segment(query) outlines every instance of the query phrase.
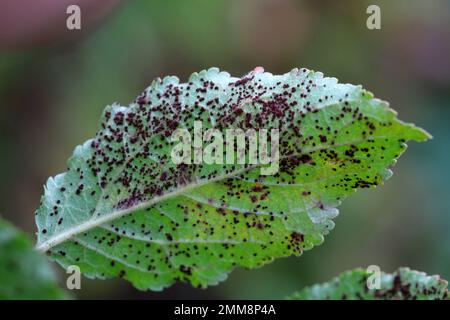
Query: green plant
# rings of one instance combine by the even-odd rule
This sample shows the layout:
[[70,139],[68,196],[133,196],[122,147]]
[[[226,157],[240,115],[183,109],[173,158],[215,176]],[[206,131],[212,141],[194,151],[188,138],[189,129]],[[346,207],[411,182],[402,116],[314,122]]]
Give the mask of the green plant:
[[422,272],[415,271],[408,268],[401,268],[391,274],[382,273],[380,276],[380,284],[379,288],[368,289],[367,282],[373,274],[361,269],[357,269],[346,272],[331,280],[330,282],[309,287],[291,295],[288,299],[299,300],[339,300],[343,299],[358,300],[403,300],[407,299],[422,300],[449,299],[447,287],[448,282],[442,279],[438,276],[429,276]]
[[[276,258],[299,254],[323,242],[323,237],[335,226],[332,220],[338,213],[336,207],[349,195],[359,188],[373,188],[391,176],[391,168],[405,149],[407,140],[424,141],[431,137],[423,130],[398,120],[394,111],[360,86],[338,83],[336,79],[305,69],[295,69],[283,75],[273,75],[258,68],[241,78],[235,78],[214,68],[192,75],[187,83],[180,83],[176,77],[159,78],[127,107],[114,104],[106,108],[101,118],[99,130],[94,138],[77,147],[68,162],[68,171],[49,179],[36,216],[38,231],[37,250],[45,253],[62,266],[78,265],[86,276],[92,278],[123,277],[139,289],[161,290],[179,279],[203,288],[223,280],[234,267],[257,268]],[[262,176],[260,170],[269,166],[248,163],[210,164],[199,162],[194,164],[174,163],[170,156],[176,143],[171,137],[176,129],[194,130],[194,121],[201,121],[205,129],[215,128],[221,130],[229,128],[280,130],[278,173]]]
[[20,232],[4,220],[0,219],[0,300],[5,299],[61,299],[67,297],[65,293],[57,287],[55,277],[48,265],[46,259],[34,250],[31,242],[26,235]]

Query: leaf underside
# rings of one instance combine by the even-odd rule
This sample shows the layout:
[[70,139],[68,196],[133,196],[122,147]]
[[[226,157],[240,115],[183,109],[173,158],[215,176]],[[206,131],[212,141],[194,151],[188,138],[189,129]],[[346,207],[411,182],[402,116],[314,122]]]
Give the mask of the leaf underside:
[[[187,83],[180,83],[177,77],[158,78],[128,107],[113,104],[105,109],[101,119],[100,129],[94,138],[77,147],[68,162],[68,171],[49,179],[36,214],[38,249],[45,251],[62,266],[77,264],[86,276],[94,278],[124,277],[139,289],[161,290],[180,279],[202,288],[223,281],[234,267],[255,268],[270,262],[273,258],[297,255],[323,242],[323,236],[333,228],[338,204],[356,189],[374,187],[391,175],[390,168],[406,148],[406,140],[424,141],[430,136],[423,130],[397,120],[395,112],[360,86],[338,83],[336,79],[305,69],[295,69],[283,75],[273,75],[256,69],[242,78],[235,78],[214,68],[192,75]],[[169,137],[176,128],[185,128],[192,132],[194,120],[202,120],[203,130],[214,128],[221,130],[231,128],[280,130],[280,168],[277,175],[260,176],[260,168],[254,165],[228,164],[173,164],[170,155],[174,144]]]
[[385,273],[381,273],[380,288],[368,289],[367,280],[372,283],[371,278],[375,275],[363,269],[357,269],[343,273],[329,282],[312,286],[291,295],[288,299],[295,300],[340,300],[344,299],[355,300],[436,300],[449,299],[447,287],[449,283],[438,276],[429,276],[422,272],[415,271],[408,268],[400,268],[391,274]]
[[4,220],[0,219],[0,300],[11,299],[61,299],[66,298],[64,292],[57,287],[56,280],[54,275],[46,259],[35,252],[31,242],[26,236],[18,231]]

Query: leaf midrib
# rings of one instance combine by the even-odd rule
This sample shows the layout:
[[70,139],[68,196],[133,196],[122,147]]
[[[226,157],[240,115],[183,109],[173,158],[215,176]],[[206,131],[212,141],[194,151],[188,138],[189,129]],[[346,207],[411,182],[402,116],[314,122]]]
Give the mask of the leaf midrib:
[[[90,219],[79,225],[68,229],[36,245],[36,250],[42,252],[46,252],[57,245],[62,243],[76,235],[90,230],[103,224],[122,217],[133,212],[147,208],[160,202],[184,193],[185,192],[207,184],[223,180],[241,174],[258,167],[260,165],[253,165],[222,176],[207,180],[200,180],[196,182],[179,189],[160,196],[155,197],[147,202],[143,202],[134,206],[97,217],[94,219]],[[380,139],[387,138],[387,136],[368,136],[363,139],[356,139],[345,143],[330,145],[329,144],[307,149],[298,154],[288,155],[290,157],[302,154],[306,154],[331,148],[355,144],[374,139]],[[280,157],[281,160],[287,157]],[[389,136],[389,138],[393,138],[393,136]]]

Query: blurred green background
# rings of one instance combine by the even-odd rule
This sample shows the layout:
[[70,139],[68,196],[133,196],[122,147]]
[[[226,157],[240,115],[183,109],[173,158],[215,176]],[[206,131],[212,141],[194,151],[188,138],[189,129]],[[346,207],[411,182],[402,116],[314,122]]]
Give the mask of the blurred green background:
[[[160,293],[138,291],[122,280],[93,281],[83,278],[82,289],[73,293],[80,298],[246,298],[250,299],[281,298],[307,285],[324,281],[348,269],[376,264],[384,271],[392,271],[402,265],[450,279],[450,24],[450,2],[445,0],[347,1],[238,0],[102,1],[68,1],[81,4],[82,31],[68,31],[65,27],[65,8],[56,13],[44,7],[56,4],[45,0],[41,5],[28,4],[21,7],[21,18],[5,20],[22,1],[1,0],[3,39],[0,32],[0,214],[31,235],[35,233],[34,216],[47,177],[65,171],[65,163],[75,147],[95,134],[99,117],[105,106],[115,101],[126,105],[157,76],[174,75],[185,81],[192,72],[215,66],[239,77],[258,65],[273,73],[284,73],[295,67],[306,67],[338,78],[342,82],[362,84],[380,98],[389,101],[402,120],[415,123],[428,130],[435,137],[432,141],[420,144],[412,143],[396,167],[394,176],[378,189],[359,191],[342,205],[335,229],[326,238],[324,244],[298,258],[284,258],[256,270],[235,270],[225,283],[203,290],[179,283]],[[366,9],[369,4],[378,4],[381,9],[382,30],[368,30]],[[44,21],[44,28],[31,25],[35,20]],[[56,266],[60,273],[61,284],[65,283],[65,272]],[[31,24],[25,31],[15,26]]]

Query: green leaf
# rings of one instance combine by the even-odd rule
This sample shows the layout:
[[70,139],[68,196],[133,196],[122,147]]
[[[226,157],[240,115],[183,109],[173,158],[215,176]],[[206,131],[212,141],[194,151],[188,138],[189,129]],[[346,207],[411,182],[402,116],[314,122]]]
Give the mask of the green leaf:
[[26,235],[20,232],[4,220],[0,219],[0,300],[9,299],[62,299],[67,297],[65,293],[57,287],[55,277],[46,259],[35,251],[31,242]]
[[[68,171],[49,179],[36,218],[38,229],[38,250],[49,252],[51,257],[63,266],[77,264],[85,275],[92,278],[124,277],[140,289],[160,290],[179,280],[203,287],[223,281],[234,267],[255,268],[271,262],[274,258],[297,255],[323,242],[323,237],[335,226],[332,220],[338,213],[336,207],[356,189],[374,187],[391,175],[390,168],[406,148],[405,140],[423,141],[430,137],[425,131],[396,119],[396,114],[387,105],[359,86],[338,83],[336,79],[305,69],[295,69],[283,75],[273,75],[258,68],[240,79],[214,68],[192,75],[187,83],[180,83],[177,77],[158,79],[127,107],[114,104],[107,107],[102,116],[99,131],[93,139],[76,148],[68,163]],[[177,142],[171,142],[171,134],[178,128],[186,128],[192,133],[195,120],[202,121],[203,130],[213,127],[222,131],[231,128],[280,130],[280,155],[279,172],[274,175],[261,175],[261,166],[245,164],[174,164],[170,153]]]
[[400,268],[392,274],[381,272],[380,285],[379,289],[368,289],[367,282],[373,283],[372,280],[375,274],[362,269],[357,269],[343,273],[329,282],[312,286],[291,295],[288,299],[301,300],[339,300],[343,299],[356,300],[437,300],[449,298],[447,286],[448,282],[442,279],[438,276],[429,276],[422,272],[415,271],[408,268]]

